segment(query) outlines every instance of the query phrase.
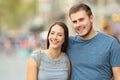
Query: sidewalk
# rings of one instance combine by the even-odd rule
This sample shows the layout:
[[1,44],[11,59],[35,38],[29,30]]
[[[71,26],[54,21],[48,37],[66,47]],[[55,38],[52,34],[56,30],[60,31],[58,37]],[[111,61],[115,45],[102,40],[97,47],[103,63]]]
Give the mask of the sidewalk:
[[22,55],[17,55],[19,54],[15,55],[13,55],[7,56],[2,54],[4,53],[0,53],[0,80],[26,80],[26,72],[27,58],[26,58]]

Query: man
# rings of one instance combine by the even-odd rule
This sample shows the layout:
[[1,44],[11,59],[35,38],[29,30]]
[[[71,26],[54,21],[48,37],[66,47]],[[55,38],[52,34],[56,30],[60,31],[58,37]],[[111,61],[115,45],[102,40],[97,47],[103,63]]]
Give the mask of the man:
[[116,40],[112,37],[104,34],[100,32],[95,31],[93,27],[94,17],[91,10],[89,6],[85,4],[76,4],[78,5],[74,5],[71,9],[70,7],[69,16],[73,24],[73,26],[75,30],[78,35],[70,37],[69,39],[68,54],[71,61],[72,67],[72,69],[71,80],[110,80],[113,76],[114,78],[114,80],[120,80],[120,46]]

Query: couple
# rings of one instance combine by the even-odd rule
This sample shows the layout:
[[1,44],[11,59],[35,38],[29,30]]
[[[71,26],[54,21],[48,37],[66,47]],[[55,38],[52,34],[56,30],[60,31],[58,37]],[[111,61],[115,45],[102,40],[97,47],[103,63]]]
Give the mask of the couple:
[[[27,79],[28,80],[74,80],[111,80],[112,76],[114,79],[115,80],[120,80],[120,46],[116,40],[112,37],[104,34],[100,32],[95,31],[93,28],[94,17],[91,10],[89,6],[83,3],[75,5],[74,6],[70,8],[69,15],[70,18],[73,24],[73,26],[75,30],[78,35],[73,36],[68,38],[68,30],[67,26],[63,23],[61,22],[57,22],[52,25],[49,30],[47,38],[47,49],[45,50],[41,50],[41,60],[40,69],[37,76],[37,55],[39,54],[32,54],[28,62]],[[69,60],[67,57],[65,53],[67,53],[69,57]],[[71,62],[71,66],[70,67],[70,62]],[[70,78],[71,75],[71,79]]]

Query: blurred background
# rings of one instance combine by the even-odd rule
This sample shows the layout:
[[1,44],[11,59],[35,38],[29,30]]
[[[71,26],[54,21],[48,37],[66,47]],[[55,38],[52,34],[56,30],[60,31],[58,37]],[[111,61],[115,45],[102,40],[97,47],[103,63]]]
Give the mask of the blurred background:
[[87,3],[91,8],[95,17],[95,21],[94,28],[98,31],[103,32],[110,35],[114,37],[119,41],[120,41],[120,9],[119,11],[120,5],[120,0],[0,0],[0,80],[26,80],[26,67],[28,58],[32,51],[38,49],[42,48],[42,49],[46,48],[46,39],[47,31],[52,23],[55,21],[63,21],[67,24],[69,29],[70,35],[74,35],[75,33],[72,27],[72,25],[68,15],[69,9],[72,5],[76,3],[83,2]]

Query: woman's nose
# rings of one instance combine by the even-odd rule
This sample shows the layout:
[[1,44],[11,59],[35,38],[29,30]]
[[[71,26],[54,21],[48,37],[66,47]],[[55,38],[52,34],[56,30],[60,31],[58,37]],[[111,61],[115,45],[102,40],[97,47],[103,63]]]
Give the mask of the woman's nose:
[[53,35],[53,38],[56,39],[57,37],[57,35]]

